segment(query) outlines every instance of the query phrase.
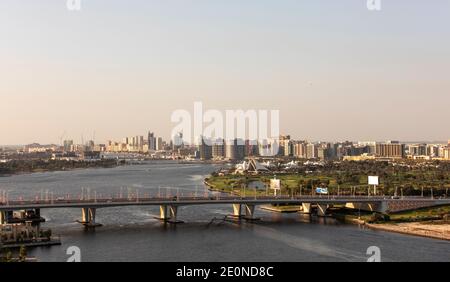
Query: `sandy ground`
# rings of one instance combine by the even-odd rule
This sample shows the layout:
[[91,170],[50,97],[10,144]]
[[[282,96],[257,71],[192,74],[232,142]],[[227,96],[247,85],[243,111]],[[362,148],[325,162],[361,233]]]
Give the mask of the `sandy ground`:
[[439,239],[450,240],[450,222],[435,221],[433,222],[421,222],[407,223],[385,224],[369,224],[369,227],[375,229],[395,232],[414,235],[435,238]]

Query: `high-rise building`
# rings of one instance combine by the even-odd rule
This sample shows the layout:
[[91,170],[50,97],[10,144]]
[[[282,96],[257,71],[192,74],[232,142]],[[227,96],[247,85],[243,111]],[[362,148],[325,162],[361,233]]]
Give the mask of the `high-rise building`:
[[280,135],[278,140],[279,148],[278,155],[283,156],[289,156],[289,148],[291,144],[290,139],[290,135]]
[[336,159],[337,157],[337,148],[338,148],[337,144],[327,143],[323,143],[325,144],[320,144],[317,149],[317,158],[321,159],[326,161]]
[[425,144],[410,144],[412,145],[408,145],[408,151],[410,155],[415,156],[422,156],[427,155],[427,145]]
[[280,147],[278,138],[272,139],[271,137],[270,139],[266,139],[258,140],[258,155],[264,157],[272,157],[280,154]]
[[156,151],[157,149],[157,145],[156,147],[157,140],[155,134],[153,132],[149,132],[148,135],[148,140],[149,150],[152,151]]
[[212,149],[211,142],[208,140],[203,139],[205,138],[200,138],[199,153],[200,151],[200,159],[205,160],[210,160],[212,157]]
[[164,146],[162,137],[158,137],[156,141],[156,150],[160,151],[164,149]]
[[306,158],[307,156],[307,154],[306,141],[298,141],[293,144],[293,146],[294,156],[298,158]]
[[143,151],[144,141],[144,136],[138,136],[137,139],[138,137],[138,141],[137,148],[138,146],[138,151],[142,152]]
[[225,145],[226,151],[226,158],[230,160],[240,160],[244,159],[245,155],[245,142],[241,139],[235,139],[226,142],[226,147]]
[[314,159],[318,157],[318,148],[316,144],[310,143],[306,145],[307,153],[306,151],[307,155],[306,154],[307,159]]
[[450,145],[446,147],[443,150],[443,155],[442,157],[447,160],[450,160]]
[[375,153],[376,142],[372,141],[361,141],[357,143],[358,147],[365,147],[367,148],[365,153],[369,154],[374,155]]
[[215,158],[225,158],[225,142],[223,139],[219,139],[212,143],[212,157]]
[[448,140],[448,145],[441,148],[442,152],[442,153],[441,157],[447,160],[450,160],[450,140]]
[[64,145],[63,143],[64,150],[65,152],[69,152],[73,151],[73,140],[64,140]]
[[319,158],[321,160],[328,160],[329,149],[323,146],[321,146],[317,148],[317,158]]
[[438,145],[428,144],[427,147],[426,155],[430,156],[431,157],[439,157],[439,147]]
[[376,157],[395,158],[403,158],[405,155],[405,144],[400,144],[399,142],[395,142],[391,141],[392,142],[382,143],[377,143],[375,153]]
[[95,142],[92,140],[88,140],[90,141],[86,142],[85,149],[85,151],[90,152],[90,151],[94,151]]
[[255,140],[245,140],[245,157],[254,157],[259,155],[259,151],[258,142]]
[[175,150],[182,149],[184,147],[183,134],[184,133],[180,132],[172,136],[172,142],[171,140],[172,146],[172,150],[177,151]]
[[293,156],[294,154],[293,150],[294,152],[293,144],[292,140],[284,140],[284,146],[283,144],[284,150],[284,156]]

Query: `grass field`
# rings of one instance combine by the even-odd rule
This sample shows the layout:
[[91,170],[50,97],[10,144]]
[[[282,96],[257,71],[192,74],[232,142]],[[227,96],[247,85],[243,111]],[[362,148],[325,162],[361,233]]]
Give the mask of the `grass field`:
[[[351,194],[352,188],[354,193],[362,195],[367,194],[368,188],[367,175],[354,175],[351,177],[341,177],[338,171],[330,173],[320,173],[302,174],[298,173],[292,174],[281,174],[276,176],[281,182],[282,188],[281,193],[290,195],[295,194],[310,194],[314,193],[314,189],[319,186],[328,187],[330,194]],[[428,177],[405,177],[397,176],[386,176],[382,178],[378,190],[380,194],[389,195],[393,195],[396,188],[399,195],[402,191],[405,195],[421,195],[423,189],[424,196],[431,195],[431,190],[435,196],[442,196],[447,194],[450,187],[450,181],[436,181],[432,184]],[[244,193],[244,189],[251,181],[260,181],[264,183],[268,186],[271,180],[274,176],[262,175],[227,175],[223,176],[210,176],[206,181],[216,190],[224,192]],[[246,190],[245,195],[254,195],[256,192]],[[257,191],[257,194],[265,194],[265,191]]]

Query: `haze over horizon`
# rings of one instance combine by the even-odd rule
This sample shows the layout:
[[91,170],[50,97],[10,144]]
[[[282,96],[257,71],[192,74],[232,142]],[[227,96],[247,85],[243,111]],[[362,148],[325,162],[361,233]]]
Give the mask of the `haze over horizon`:
[[28,144],[33,142],[59,144],[61,135],[66,132],[64,139],[89,140],[95,131],[96,141],[119,140],[126,136],[145,135],[149,130],[167,140],[174,125],[169,119],[173,111],[181,108],[193,113],[194,101],[203,101],[205,110],[250,109],[280,109],[280,132],[299,139],[331,141],[345,140],[376,141],[389,140],[412,141],[444,141],[450,139],[448,127],[450,98],[450,1],[437,0],[431,5],[419,0],[382,1],[382,11],[374,12],[367,9],[365,0],[332,1],[262,0],[182,0],[82,1],[82,11],[67,11],[65,0],[21,1],[5,0],[0,3],[0,96],[2,115],[0,122],[0,145]]

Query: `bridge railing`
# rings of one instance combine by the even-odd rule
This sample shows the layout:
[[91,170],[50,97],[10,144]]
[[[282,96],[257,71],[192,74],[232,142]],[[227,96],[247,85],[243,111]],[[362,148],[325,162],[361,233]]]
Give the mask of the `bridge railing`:
[[49,199],[44,199],[36,198],[29,200],[20,197],[17,199],[2,199],[7,201],[0,202],[0,205],[6,206],[31,205],[54,205],[69,204],[93,204],[97,203],[101,204],[128,203],[140,203],[163,202],[171,201],[175,202],[216,201],[265,201],[276,200],[297,201],[306,200],[310,201],[337,200],[343,201],[368,200],[374,201],[391,200],[417,200],[430,199],[417,196],[406,197],[400,198],[396,197],[376,196],[366,197],[368,196],[359,197],[355,197],[331,195],[321,195],[285,196],[269,196],[265,195],[257,196],[247,196],[247,197],[231,195],[222,195],[197,196],[164,196],[158,195],[154,196],[118,197],[111,196],[107,197],[100,195],[102,197],[88,198],[71,197],[68,195],[61,197],[57,197]]

